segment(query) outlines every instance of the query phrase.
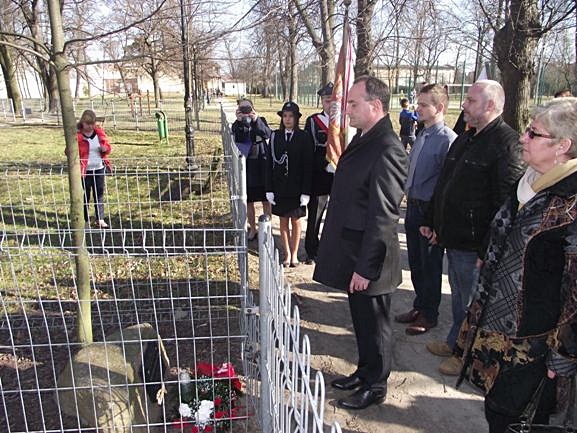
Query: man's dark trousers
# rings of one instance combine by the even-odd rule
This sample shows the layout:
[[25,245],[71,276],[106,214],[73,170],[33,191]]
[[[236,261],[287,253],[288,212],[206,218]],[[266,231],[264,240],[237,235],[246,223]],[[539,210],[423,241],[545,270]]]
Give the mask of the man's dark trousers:
[[329,195],[322,195],[318,196],[311,196],[308,206],[307,227],[305,241],[305,248],[308,259],[315,259],[318,251],[319,241],[319,233],[323,215],[327,207]]
[[391,369],[392,345],[392,331],[390,313],[390,302],[391,294],[372,296],[365,295],[360,292],[348,293],[349,305],[357,343],[359,360],[357,370],[354,374],[363,379],[366,387],[375,390],[381,390],[386,392],[387,382]]
[[411,278],[416,296],[412,307],[422,313],[428,321],[436,323],[438,315],[438,311],[441,300],[441,293],[443,257],[444,249],[437,245],[430,245],[428,239],[420,234],[419,229],[423,224],[423,220],[428,207],[428,202],[408,198],[405,220],[405,229]]

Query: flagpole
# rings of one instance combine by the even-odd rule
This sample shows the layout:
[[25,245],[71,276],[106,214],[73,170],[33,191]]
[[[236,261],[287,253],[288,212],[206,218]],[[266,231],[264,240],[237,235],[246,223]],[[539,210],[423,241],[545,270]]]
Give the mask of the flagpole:
[[[347,59],[349,55],[349,46],[348,42],[350,37],[349,32],[350,29],[348,23],[349,18],[348,16],[349,12],[349,8],[351,4],[352,0],[344,0],[343,4],[345,7],[344,19],[343,24],[343,38],[344,54],[344,58]],[[342,118],[341,125],[345,125],[344,132],[343,136],[345,145],[349,143],[348,130],[348,126],[346,116],[346,106],[341,113]],[[345,95],[348,95],[348,89],[343,89]],[[347,42],[345,45],[345,40]]]

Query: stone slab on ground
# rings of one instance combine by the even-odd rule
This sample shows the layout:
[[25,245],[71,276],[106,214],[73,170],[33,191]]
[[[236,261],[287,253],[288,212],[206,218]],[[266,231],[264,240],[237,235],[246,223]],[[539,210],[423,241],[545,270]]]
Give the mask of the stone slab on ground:
[[156,360],[168,368],[168,360],[160,339],[157,333],[150,324],[144,323],[126,328],[106,337],[107,342],[97,342],[86,346],[77,353],[59,376],[57,396],[62,413],[78,418],[83,427],[98,427],[103,433],[113,433],[155,431],[146,425],[161,422],[162,408],[148,396],[143,375],[143,361],[146,357],[147,346],[153,344],[157,351],[160,344],[161,360]]

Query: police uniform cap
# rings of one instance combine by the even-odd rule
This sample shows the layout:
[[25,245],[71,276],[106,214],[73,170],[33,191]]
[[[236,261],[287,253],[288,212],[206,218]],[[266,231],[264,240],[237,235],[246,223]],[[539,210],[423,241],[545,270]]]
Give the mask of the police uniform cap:
[[325,86],[318,90],[317,94],[321,97],[326,96],[331,96],[333,91],[334,86],[332,82],[330,82],[325,85]]
[[276,113],[278,116],[282,117],[283,112],[292,112],[295,116],[295,117],[299,118],[303,115],[300,112],[299,107],[297,104],[291,101],[289,101],[284,103],[282,109]]

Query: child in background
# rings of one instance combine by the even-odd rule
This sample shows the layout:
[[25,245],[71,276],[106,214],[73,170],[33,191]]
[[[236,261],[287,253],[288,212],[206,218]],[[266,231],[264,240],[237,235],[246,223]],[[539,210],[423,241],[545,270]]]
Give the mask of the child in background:
[[400,113],[399,118],[399,122],[401,126],[400,133],[399,133],[401,140],[402,144],[405,146],[405,150],[408,150],[408,145],[413,146],[416,137],[415,134],[415,127],[418,120],[418,113],[409,111],[409,103],[408,99],[404,98],[400,100],[402,109]]

